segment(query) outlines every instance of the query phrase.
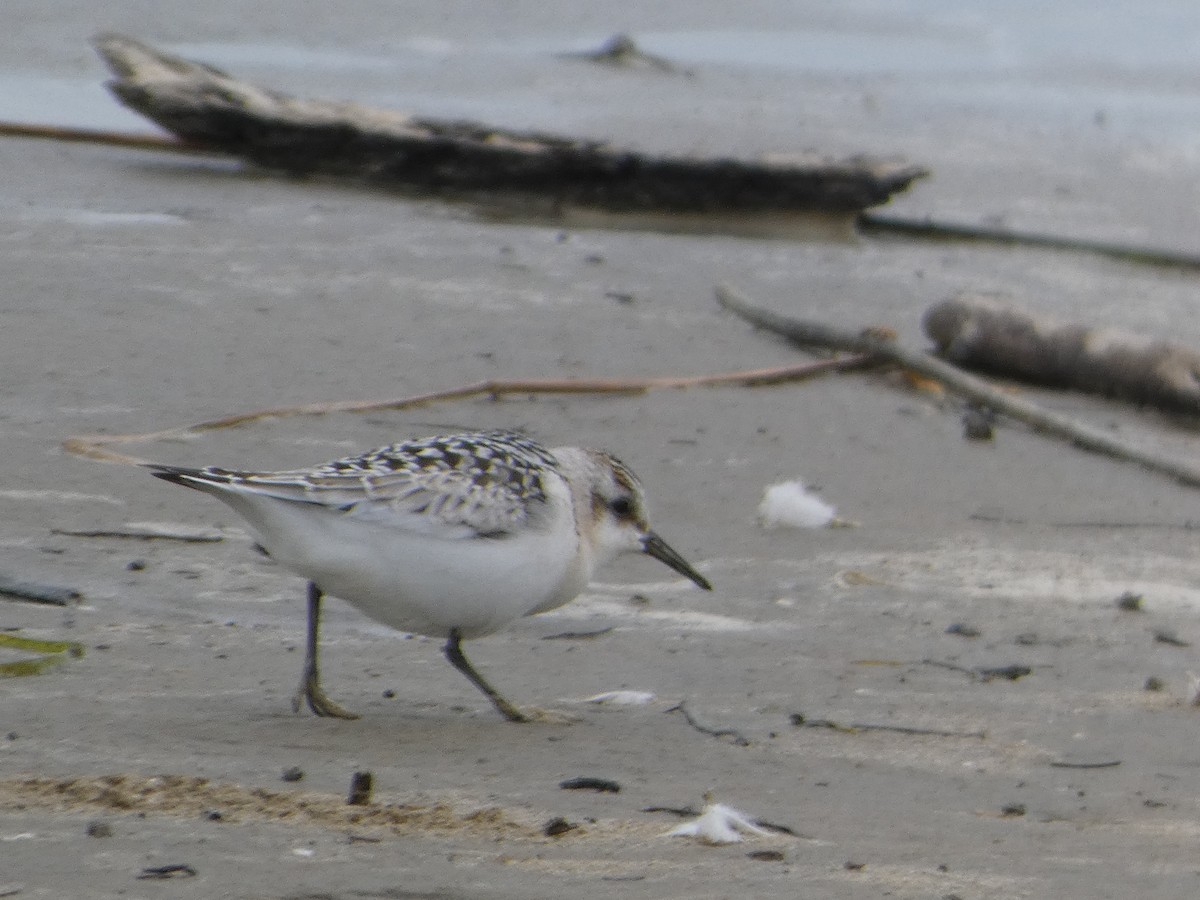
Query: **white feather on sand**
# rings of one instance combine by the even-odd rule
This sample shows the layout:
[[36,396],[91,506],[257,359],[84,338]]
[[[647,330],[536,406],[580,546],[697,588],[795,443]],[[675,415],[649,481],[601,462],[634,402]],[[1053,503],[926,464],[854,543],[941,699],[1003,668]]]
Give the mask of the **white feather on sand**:
[[708,803],[697,819],[683,824],[667,832],[665,836],[689,836],[710,844],[724,844],[741,842],[743,833],[766,835],[771,833],[758,826],[743,813],[726,805],[717,803]]
[[644,705],[650,703],[656,696],[651,692],[628,690],[617,690],[600,693],[583,699],[576,702],[603,705]]
[[792,527],[813,529],[827,527],[836,520],[836,509],[814,493],[808,490],[802,481],[792,480],[768,486],[758,508],[758,520],[764,528]]

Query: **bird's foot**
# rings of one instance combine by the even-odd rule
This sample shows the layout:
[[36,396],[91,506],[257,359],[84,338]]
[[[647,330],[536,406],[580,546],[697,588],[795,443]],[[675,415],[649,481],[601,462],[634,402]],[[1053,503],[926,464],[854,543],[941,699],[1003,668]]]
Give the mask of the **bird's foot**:
[[341,706],[326,695],[315,676],[309,676],[304,679],[292,700],[292,706],[293,712],[298,713],[305,702],[313,713],[321,717],[331,717],[352,720],[360,718],[360,715]]
[[509,720],[527,724],[552,725],[570,725],[583,721],[582,717],[564,712],[533,707],[526,707],[519,710],[520,719],[511,719]]

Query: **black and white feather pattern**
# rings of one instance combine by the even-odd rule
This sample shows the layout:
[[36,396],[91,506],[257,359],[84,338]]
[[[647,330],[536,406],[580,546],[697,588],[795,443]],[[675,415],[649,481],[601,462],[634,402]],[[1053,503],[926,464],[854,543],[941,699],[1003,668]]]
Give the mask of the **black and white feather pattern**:
[[501,537],[535,524],[546,501],[546,477],[559,477],[559,463],[550,451],[537,442],[513,432],[489,431],[439,436],[393,444],[309,468],[266,473],[229,470],[217,467],[194,469],[153,465],[154,473],[163,479],[204,490],[250,493],[286,501],[318,505],[374,524],[421,532],[438,532],[447,537]]

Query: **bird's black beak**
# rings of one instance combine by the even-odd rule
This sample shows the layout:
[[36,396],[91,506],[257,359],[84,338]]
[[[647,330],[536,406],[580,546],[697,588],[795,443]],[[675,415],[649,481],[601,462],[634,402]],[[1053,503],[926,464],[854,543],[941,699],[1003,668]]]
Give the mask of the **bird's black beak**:
[[710,582],[690,565],[685,559],[654,532],[648,532],[643,541],[643,552],[665,564],[692,581],[703,590],[713,590]]

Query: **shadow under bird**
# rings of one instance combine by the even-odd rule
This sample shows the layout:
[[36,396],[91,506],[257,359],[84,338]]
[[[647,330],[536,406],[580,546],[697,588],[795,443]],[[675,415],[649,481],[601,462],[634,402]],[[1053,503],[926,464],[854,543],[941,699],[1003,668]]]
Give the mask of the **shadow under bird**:
[[147,464],[156,477],[212,494],[244,517],[271,558],[309,581],[305,670],[292,706],[297,710],[305,701],[316,715],[357,718],[323,693],[318,661],[321,601],[326,594],[341,598],[375,620],[399,630],[447,639],[443,653],[511,722],[528,719],[477,672],[463,653],[462,641],[490,634],[521,617],[549,611],[570,602],[587,586],[596,568],[625,552],[641,552],[659,560],[708,591],[712,585],[648,526],[644,488],[630,469],[605,451],[573,447],[547,448],[521,434],[491,431],[438,436],[398,443],[303,470],[252,472]]

